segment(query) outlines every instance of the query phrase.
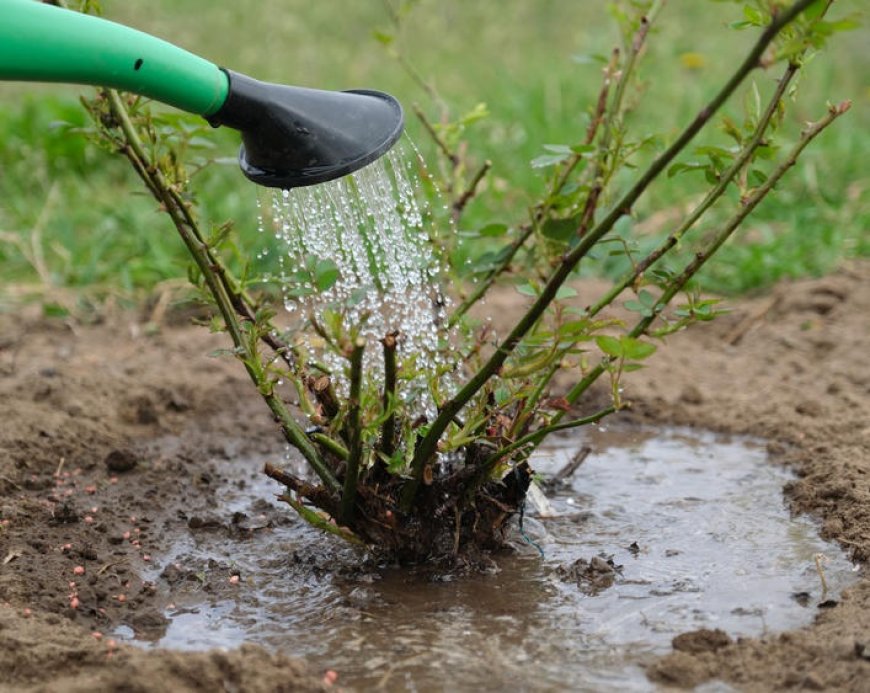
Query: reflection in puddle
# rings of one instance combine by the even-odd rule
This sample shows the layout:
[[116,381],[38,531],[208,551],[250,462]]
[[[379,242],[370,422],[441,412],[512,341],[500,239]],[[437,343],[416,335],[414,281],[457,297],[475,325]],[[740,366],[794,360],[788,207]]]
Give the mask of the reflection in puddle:
[[[581,444],[594,449],[576,473],[549,499],[557,518],[526,519],[525,531],[546,555],[518,539],[519,554],[497,558],[499,571],[491,575],[435,580],[419,572],[390,569],[361,574],[360,555],[324,539],[299,522],[235,539],[221,531],[193,531],[180,538],[169,555],[159,557],[158,573],[172,566],[242,576],[234,589],[206,590],[207,579],[173,583],[170,627],[156,645],[186,650],[257,642],[339,672],[341,685],[366,689],[381,685],[391,690],[509,689],[650,690],[641,666],[669,650],[673,635],[702,627],[723,629],[732,637],[789,629],[811,622],[822,593],[813,558],[820,551],[830,559],[825,572],[833,597],[855,577],[851,565],[838,548],[821,540],[808,518],[790,518],[781,496],[788,472],[766,463],[763,448],[748,442],[681,430],[590,433],[553,439],[534,464],[537,470],[549,475],[566,465]],[[251,518],[260,515],[278,486],[258,474],[259,463],[237,464],[222,470],[229,477],[222,514],[244,513]],[[612,586],[595,593],[561,577],[559,568],[597,555],[621,567]],[[811,593],[807,607],[794,596]]]

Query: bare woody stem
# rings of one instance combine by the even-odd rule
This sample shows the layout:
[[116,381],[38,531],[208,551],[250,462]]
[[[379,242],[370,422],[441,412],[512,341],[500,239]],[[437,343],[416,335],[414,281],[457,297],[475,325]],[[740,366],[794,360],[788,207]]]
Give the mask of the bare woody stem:
[[343,524],[349,525],[353,519],[357,490],[357,486],[362,455],[362,436],[360,419],[361,397],[361,388],[363,376],[363,358],[365,347],[365,342],[359,338],[355,342],[350,355],[350,386],[349,390],[347,428],[350,441],[340,511],[340,519]]
[[640,25],[633,37],[631,46],[625,64],[620,72],[611,106],[607,109],[598,146],[598,152],[592,177],[592,186],[587,196],[576,233],[578,237],[584,236],[592,224],[605,183],[608,159],[613,165],[620,155],[621,146],[611,147],[611,140],[615,129],[618,125],[623,111],[624,97],[638,59],[645,43],[651,26],[664,4],[664,0],[655,0],[647,14],[641,17]]
[[501,449],[488,458],[484,464],[487,469],[493,469],[498,461],[521,449],[526,446],[534,443],[552,433],[595,423],[616,411],[616,407],[610,406],[589,416],[564,422],[557,422],[539,429],[522,437]]
[[[383,411],[386,412],[395,407],[395,403],[397,380],[397,361],[396,357],[397,341],[396,332],[385,336],[382,340],[384,365],[384,386],[382,402]],[[387,416],[382,426],[380,445],[380,453],[389,458],[395,453],[396,419],[394,411]]]
[[802,152],[815,138],[838,118],[847,112],[851,106],[851,101],[845,101],[837,105],[830,105],[827,115],[806,127],[800,139],[787,156],[776,168],[764,183],[757,188],[743,201],[739,210],[732,218],[715,233],[712,239],[703,250],[696,253],[695,257],[678,276],[671,281],[654,308],[652,314],[639,321],[631,331],[630,336],[637,337],[647,332],[651,325],[677,293],[681,291],[689,281],[753,211],[757,206],[773,189],[786,172],[794,166]]
[[438,442],[453,419],[490,378],[495,375],[520,341],[543,314],[554,299],[559,289],[579,262],[599,240],[611,230],[616,221],[629,211],[646,189],[706,124],[749,74],[758,67],[765,51],[778,33],[816,0],[797,0],[792,6],[778,14],[764,30],[747,56],[728,81],[667,149],[655,159],[649,167],[597,225],[586,234],[574,248],[565,255],[536,300],[491,357],[453,398],[445,403],[417,448],[412,464],[413,479],[409,482],[415,490],[421,481],[425,466],[435,454]]
[[[601,191],[598,181],[603,170],[611,129],[622,107],[625,91],[652,23],[661,9],[665,0],[657,0],[648,13],[641,20],[641,25],[633,38],[631,50],[625,65],[619,73],[614,98],[608,109],[608,101],[620,53],[618,48],[613,50],[610,61],[604,71],[604,76],[593,116],[586,133],[584,145],[592,145],[603,123],[604,129],[594,177],[596,181],[586,200],[578,235],[583,235],[592,219]],[[583,157],[583,153],[575,153],[566,161],[545,202],[533,209],[531,221],[521,228],[519,236],[511,243],[505,256],[497,267],[493,268],[476,286],[474,290],[449,317],[449,326],[453,327],[466,312],[480,300],[494,283],[510,266],[516,254],[534,233],[536,227],[548,216],[552,206],[552,201],[564,188],[573,172]]]
[[413,108],[415,114],[422,124],[431,138],[449,161],[454,169],[460,165],[460,160],[457,154],[452,151],[442,137],[441,137],[420,107],[414,103]]
[[748,162],[761,144],[770,122],[776,112],[788,86],[799,69],[797,63],[790,63],[778,84],[753,134],[730,167],[720,175],[716,184],[673,233],[668,236],[664,242],[628,272],[598,301],[588,309],[588,316],[594,316],[609,304],[624,290],[631,285],[682,239],[685,235],[722,196],[730,184]]
[[[790,168],[795,164],[798,158],[808,144],[835,120],[847,111],[852,104],[845,102],[837,106],[832,106],[825,117],[808,127],[788,156],[772,173],[768,179],[747,198],[743,202],[738,212],[716,232],[711,240],[669,285],[658,301],[652,315],[641,318],[627,335],[636,338],[648,332],[650,326],[668,304],[685,286],[704,264],[734,232],[746,218],[769,193]],[[572,404],[606,371],[611,359],[606,356],[579,382],[566,394],[566,400]],[[557,422],[563,416],[560,411],[553,419]],[[543,439],[541,435],[534,443],[538,444]]]
[[[747,164],[763,141],[771,120],[777,111],[788,86],[801,68],[801,59],[805,51],[790,61],[767,105],[752,135],[730,167],[721,174],[716,184],[676,230],[657,248],[622,277],[603,297],[587,310],[588,317],[595,316],[629,286],[634,284],[642,275],[682,239],[714,204],[719,200],[733,180]],[[568,392],[566,399],[571,404],[575,403],[579,398],[606,370],[606,363],[602,362],[591,371]],[[821,21],[834,0],[827,0],[825,7],[815,20]],[[553,420],[559,421],[565,414],[559,412]]]
[[492,161],[486,160],[479,168],[467,186],[464,192],[453,202],[451,213],[454,224],[459,221],[465,208],[477,193],[478,186],[483,179],[492,167]]
[[248,373],[281,426],[287,440],[300,451],[327,487],[334,492],[340,488],[338,483],[314,447],[264,377],[261,368],[257,368],[259,356],[251,348],[242,330],[226,287],[219,278],[213,261],[196,223],[185,204],[180,204],[158,166],[149,159],[127,110],[115,90],[105,90],[109,107],[120,125],[125,139],[124,152],[150,191],[164,207],[200,271],[224,321],[236,351]]

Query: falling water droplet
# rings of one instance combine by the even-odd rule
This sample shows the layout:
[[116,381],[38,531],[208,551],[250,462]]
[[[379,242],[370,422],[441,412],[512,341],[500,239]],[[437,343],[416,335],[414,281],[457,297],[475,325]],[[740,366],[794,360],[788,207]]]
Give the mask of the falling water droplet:
[[[380,348],[373,348],[387,333],[399,332],[398,350],[399,361],[413,357],[419,377],[403,384],[402,399],[413,404],[413,411],[432,415],[436,409],[428,394],[426,379],[443,360],[438,349],[450,341],[446,326],[450,302],[441,289],[444,267],[423,224],[429,216],[416,171],[420,153],[399,146],[366,167],[340,179],[315,186],[285,190],[274,195],[271,206],[271,221],[277,241],[278,281],[287,312],[303,321],[312,317],[322,325],[328,312],[339,312],[345,333],[355,329],[369,344],[364,368],[369,378],[383,378],[383,362]],[[336,385],[340,393],[348,389],[341,375],[345,364],[342,356],[320,346],[321,341],[304,329],[301,333],[310,350],[337,374]],[[338,270],[338,278],[321,286],[316,274],[308,276],[322,262]]]

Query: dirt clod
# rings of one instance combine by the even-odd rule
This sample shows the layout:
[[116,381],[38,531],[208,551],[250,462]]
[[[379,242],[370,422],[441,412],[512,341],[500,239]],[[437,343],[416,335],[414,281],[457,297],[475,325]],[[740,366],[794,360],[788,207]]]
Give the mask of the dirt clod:
[[105,458],[104,463],[107,469],[111,472],[121,473],[128,472],[134,469],[139,461],[137,457],[130,449],[114,449]]
[[712,652],[718,650],[731,644],[732,640],[725,632],[719,629],[700,629],[700,630],[684,633],[677,636],[672,640],[672,645],[675,650],[689,653]]

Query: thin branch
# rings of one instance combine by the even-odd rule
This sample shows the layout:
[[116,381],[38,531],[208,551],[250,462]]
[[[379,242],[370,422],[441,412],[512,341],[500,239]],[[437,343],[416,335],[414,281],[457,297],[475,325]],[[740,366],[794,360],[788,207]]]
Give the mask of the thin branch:
[[340,486],[317,452],[262,374],[257,354],[252,352],[243,334],[228,292],[214,270],[214,264],[195,221],[184,205],[179,206],[170,186],[159,169],[148,157],[127,110],[117,92],[113,90],[104,90],[110,109],[117,120],[124,134],[126,145],[124,152],[156,198],[164,207],[200,270],[221,314],[234,345],[249,375],[280,424],[287,440],[300,451],[327,487],[333,491],[338,491]]
[[592,225],[601,195],[605,186],[605,168],[608,161],[614,162],[618,161],[622,140],[615,147],[611,148],[611,138],[623,114],[623,104],[626,91],[631,79],[640,54],[646,41],[651,24],[663,7],[663,0],[655,0],[647,14],[641,17],[640,26],[634,34],[626,62],[619,74],[612,104],[606,111],[592,179],[592,187],[588,193],[576,232],[578,238],[583,237]]
[[633,337],[637,337],[647,332],[649,327],[661,313],[664,308],[676,294],[680,292],[690,280],[772,190],[789,169],[793,167],[806,146],[838,118],[847,112],[851,107],[851,101],[845,101],[836,105],[830,105],[827,114],[817,122],[809,124],[802,133],[800,139],[787,156],[771,173],[767,180],[742,201],[739,211],[715,233],[712,239],[702,251],[697,252],[694,258],[677,277],[671,281],[654,308],[651,315],[642,319],[629,334]]
[[334,535],[350,543],[362,546],[366,545],[361,539],[347,528],[333,523],[330,519],[311,509],[303,505],[301,502],[286,494],[281,494],[277,498],[291,506],[303,519],[314,527],[320,530]]
[[455,416],[499,369],[523,337],[542,315],[554,299],[559,289],[579,262],[600,239],[610,231],[618,220],[627,213],[649,186],[705,125],[748,75],[759,66],[762,55],[778,33],[816,0],[797,0],[791,7],[777,15],[762,33],[744,61],[736,69],[728,81],[708,104],[701,110],[670,147],[660,154],[596,227],[586,234],[574,248],[566,254],[537,299],[490,358],[454,397],[445,403],[417,448],[412,465],[414,477],[409,483],[416,489],[421,481],[424,468],[435,453],[438,441]]
[[322,433],[313,433],[310,438],[322,447],[343,461],[347,461],[349,457],[349,450],[337,441]]
[[686,234],[721,197],[726,191],[729,185],[751,159],[753,155],[761,144],[770,122],[777,110],[786,89],[800,67],[795,63],[790,63],[782,77],[751,137],[730,167],[720,175],[716,184],[676,230],[650,254],[639,262],[628,272],[595,304],[588,309],[589,317],[594,316],[613,301],[623,290],[632,285],[653,265],[672,248],[678,244]]
[[507,253],[497,267],[493,269],[482,279],[476,285],[474,290],[449,317],[448,327],[453,327],[470,308],[475,305],[488,290],[499,276],[505,272],[513,260],[516,254],[533,233],[533,227],[530,223],[520,227],[520,234],[511,244]]
[[[567,160],[547,197],[547,201],[535,208],[530,223],[521,227],[519,236],[511,243],[507,254],[500,263],[478,282],[474,290],[449,317],[449,326],[454,326],[467,311],[480,300],[494,283],[510,266],[516,254],[533,234],[538,225],[549,215],[555,197],[559,195],[583,157],[583,153],[575,153]],[[594,113],[586,132],[584,145],[592,145],[608,113],[608,101],[620,53],[619,48],[614,48],[609,62],[606,66]],[[619,78],[617,92],[611,109],[620,110],[626,87],[648,33],[650,25],[657,15],[663,2],[657,2],[648,15],[642,18],[641,26],[634,39],[628,61]],[[590,192],[579,228],[584,229],[590,224],[601,190],[596,193]],[[599,147],[599,159],[602,164],[606,151]],[[608,118],[607,128],[611,127],[612,119]]]
[[413,104],[412,108],[415,114],[422,124],[431,138],[449,161],[454,169],[460,165],[460,158],[451,150],[432,124],[426,115],[417,104]]
[[499,460],[509,456],[514,452],[530,444],[535,444],[538,440],[556,432],[579,427],[597,422],[616,411],[616,407],[610,406],[589,416],[571,420],[566,422],[555,423],[541,428],[524,436],[513,443],[501,449],[486,460],[484,467],[490,470],[494,468]]
[[[397,340],[397,332],[386,335],[382,340],[384,365],[384,385],[382,403],[383,411],[387,413],[394,404],[396,396],[397,376],[397,362],[396,358]],[[395,451],[396,425],[395,411],[392,411],[383,422],[380,443],[380,452],[388,458],[392,457]]]
[[353,520],[357,490],[357,485],[362,455],[362,440],[360,414],[360,406],[361,390],[363,375],[363,358],[365,347],[365,340],[358,339],[354,344],[350,356],[350,385],[348,403],[347,427],[350,443],[341,502],[340,515],[341,521],[347,525]]
[[458,223],[466,206],[475,196],[480,183],[492,167],[492,161],[486,160],[477,171],[465,190],[456,201],[452,204],[452,216],[454,223]]
[[[835,106],[831,106],[826,116],[806,129],[800,140],[787,157],[775,170],[763,185],[758,188],[743,202],[738,212],[720,228],[711,241],[684,269],[679,275],[670,282],[668,288],[659,299],[651,316],[647,316],[639,320],[627,335],[636,338],[648,333],[649,327],[673,298],[697,272],[701,267],[733,233],[745,219],[770,192],[776,184],[795,163],[806,146],[827,127],[850,108],[851,104],[847,101]],[[564,396],[571,405],[605,372],[612,359],[605,356],[592,370]],[[563,416],[561,411],[553,418],[556,422]],[[540,443],[543,437],[535,442]]]

